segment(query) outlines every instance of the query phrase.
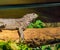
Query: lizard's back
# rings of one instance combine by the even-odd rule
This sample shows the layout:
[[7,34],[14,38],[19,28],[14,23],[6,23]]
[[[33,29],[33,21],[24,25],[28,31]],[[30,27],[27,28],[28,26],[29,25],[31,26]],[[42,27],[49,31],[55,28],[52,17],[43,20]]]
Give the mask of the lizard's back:
[[11,19],[12,18],[6,19],[0,18],[0,23],[3,23],[5,25],[5,29],[15,29],[20,27],[25,29],[30,23],[32,20],[37,18],[39,16],[37,14],[33,13],[29,14],[27,14],[22,17],[23,18]]

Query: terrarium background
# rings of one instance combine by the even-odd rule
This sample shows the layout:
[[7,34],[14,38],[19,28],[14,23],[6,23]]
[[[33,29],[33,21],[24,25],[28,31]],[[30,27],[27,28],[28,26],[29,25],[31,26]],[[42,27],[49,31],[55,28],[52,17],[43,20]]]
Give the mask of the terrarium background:
[[0,0],[0,5],[5,5],[16,4],[26,4],[37,3],[41,3],[52,2],[59,2],[60,0]]
[[40,8],[21,8],[23,9],[19,8],[12,8],[0,9],[0,18],[18,18],[23,17],[23,15],[30,13],[37,13],[39,16],[38,20],[39,19],[43,21],[43,22],[47,23],[46,26],[49,27],[55,27],[60,26],[60,7],[49,7],[45,8],[47,7],[44,7]]

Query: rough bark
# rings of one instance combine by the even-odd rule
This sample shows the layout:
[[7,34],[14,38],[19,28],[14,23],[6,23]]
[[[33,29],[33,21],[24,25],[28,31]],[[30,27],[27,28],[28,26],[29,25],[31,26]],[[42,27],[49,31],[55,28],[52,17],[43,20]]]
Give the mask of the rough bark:
[[14,41],[18,39],[19,39],[18,32],[18,30],[3,30],[1,31],[0,32],[0,40],[7,41],[12,40],[10,41]]
[[[25,30],[23,33],[24,33],[24,43],[29,44],[32,46],[38,46],[48,44],[59,43],[60,41],[60,27],[55,27],[57,28],[34,28],[30,29],[30,28]],[[10,40],[18,42],[19,40],[18,30],[2,30],[2,32],[0,32],[0,40],[6,40],[4,41],[9,40]],[[21,38],[21,37],[20,36],[20,38]]]
[[36,45],[36,46],[48,44],[51,44],[60,42],[60,27],[55,27],[57,28],[43,28],[39,29],[41,28],[37,29],[36,28],[30,29],[26,29],[24,32],[24,37],[25,41],[24,42],[28,44],[30,44],[34,46]]

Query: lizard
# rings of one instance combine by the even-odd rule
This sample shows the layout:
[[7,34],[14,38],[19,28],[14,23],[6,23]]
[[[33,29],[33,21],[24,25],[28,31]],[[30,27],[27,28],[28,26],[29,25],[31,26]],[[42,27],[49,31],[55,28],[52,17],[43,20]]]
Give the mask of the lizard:
[[13,19],[6,19],[0,18],[0,22],[1,22],[5,23],[1,25],[0,28],[3,26],[4,26],[3,29],[17,29],[18,27],[19,32],[19,36],[21,36],[21,40],[24,40],[24,37],[23,32],[31,22],[37,18],[39,16],[35,13],[30,13],[25,15],[21,18]]

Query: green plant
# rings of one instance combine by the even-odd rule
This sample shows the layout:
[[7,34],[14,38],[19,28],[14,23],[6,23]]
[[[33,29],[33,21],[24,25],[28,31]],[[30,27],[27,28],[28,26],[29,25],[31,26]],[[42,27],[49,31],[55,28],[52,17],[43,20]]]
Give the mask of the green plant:
[[41,46],[42,50],[52,50],[50,46],[42,46],[42,48]]
[[31,23],[30,24],[28,27],[29,28],[44,28],[45,26],[45,24],[40,20],[36,20],[35,22]]
[[8,42],[0,41],[0,50],[12,50],[12,49],[9,44]]
[[22,43],[18,44],[14,42],[9,41],[5,42],[4,41],[0,41],[0,50],[32,50],[32,48],[31,48],[27,45]]
[[18,45],[20,48],[20,50],[32,50],[32,48],[31,48],[26,44],[21,43]]
[[30,47],[26,44],[22,43],[18,43],[18,44],[14,42],[9,41],[5,42],[6,41],[0,41],[0,50],[52,50],[52,48],[55,50],[60,50],[60,44],[57,44],[53,47],[49,45],[44,45],[39,47],[33,48]]
[[60,44],[56,44],[55,46],[55,50],[60,50]]

